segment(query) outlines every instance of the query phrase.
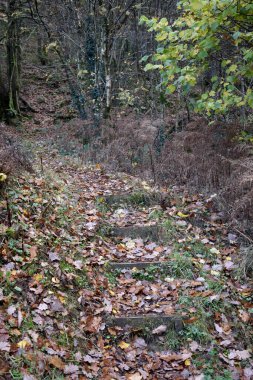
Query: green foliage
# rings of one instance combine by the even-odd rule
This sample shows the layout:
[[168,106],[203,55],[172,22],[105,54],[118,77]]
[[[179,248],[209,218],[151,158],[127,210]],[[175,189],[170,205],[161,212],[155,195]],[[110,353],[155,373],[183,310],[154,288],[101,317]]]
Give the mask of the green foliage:
[[253,141],[253,137],[252,133],[250,133],[246,131],[241,131],[239,136],[238,137],[238,141],[244,142],[247,143],[251,143],[252,145]]
[[[155,33],[158,44],[157,51],[151,58],[152,63],[147,63],[145,71],[158,69],[161,75],[163,84],[166,88],[166,93],[171,94],[177,91],[183,96],[190,96],[191,104],[196,112],[206,112],[210,116],[216,113],[226,113],[233,107],[248,107],[253,108],[253,92],[250,79],[253,74],[253,52],[252,48],[253,28],[253,3],[246,0],[239,1],[235,0],[182,0],[177,4],[181,14],[171,26],[166,18],[159,20],[155,18],[149,19],[145,16],[141,16],[141,23],[145,23],[149,27],[149,31]],[[199,91],[199,85],[207,73],[211,73],[209,88]],[[142,61],[147,61],[150,57],[145,56]]]

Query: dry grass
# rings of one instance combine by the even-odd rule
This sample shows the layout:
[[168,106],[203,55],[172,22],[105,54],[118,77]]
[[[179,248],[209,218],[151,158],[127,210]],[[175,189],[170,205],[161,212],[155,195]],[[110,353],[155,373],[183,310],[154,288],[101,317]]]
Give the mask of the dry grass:
[[[151,177],[157,182],[171,186],[176,185],[181,185],[188,188],[208,193],[217,193],[219,208],[225,210],[230,221],[236,222],[238,226],[251,235],[253,231],[252,225],[253,217],[253,162],[252,155],[253,149],[252,145],[236,141],[236,137],[240,130],[240,126],[222,123],[216,123],[210,127],[204,118],[197,118],[186,126],[181,132],[171,134],[171,127],[175,121],[170,118],[152,120],[148,117],[137,118],[131,114],[113,119],[115,123],[103,126],[101,136],[91,143],[86,158],[93,162],[105,163],[110,169],[124,171],[147,178]],[[163,131],[165,139],[159,144],[161,136],[161,131]]]

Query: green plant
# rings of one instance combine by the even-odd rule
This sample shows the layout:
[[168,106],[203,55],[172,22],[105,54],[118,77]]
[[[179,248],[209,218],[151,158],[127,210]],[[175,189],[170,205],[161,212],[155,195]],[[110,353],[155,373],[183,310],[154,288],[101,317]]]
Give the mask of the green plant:
[[178,278],[187,279],[192,279],[194,275],[194,268],[191,256],[187,253],[176,253],[178,252],[174,253],[170,256],[170,260],[168,263],[167,269],[171,276]]
[[72,273],[75,271],[75,267],[74,269],[73,265],[70,264],[65,261],[61,261],[60,264],[60,268],[63,272]]
[[95,202],[95,205],[99,212],[103,215],[105,215],[110,209],[108,203],[106,202],[104,197],[98,197]]
[[180,347],[182,343],[182,340],[178,333],[175,330],[171,329],[166,333],[165,341],[165,345],[171,350],[175,351],[179,350]]
[[[167,93],[172,94],[177,90],[183,97],[190,96],[190,100],[195,111],[205,112],[209,115],[216,113],[225,113],[233,107],[243,107],[248,106],[253,108],[253,94],[251,81],[253,53],[251,43],[253,36],[252,26],[253,18],[248,16],[253,15],[253,3],[246,0],[239,1],[235,0],[182,0],[177,4],[180,15],[171,26],[166,18],[159,20],[155,18],[149,19],[145,16],[141,16],[141,23],[147,24],[150,32],[155,32],[158,45],[156,52],[152,57],[152,62],[146,65],[145,70],[159,70]],[[201,91],[199,86],[202,78],[213,69],[211,65],[216,59],[220,59],[219,68],[210,78],[210,82],[207,87]],[[150,56],[145,56],[142,61],[147,61]]]
[[177,235],[177,229],[175,224],[174,223],[173,219],[166,219],[162,224],[162,225],[164,232],[164,239],[167,241],[174,240]]
[[136,279],[142,280],[153,281],[158,273],[161,272],[160,268],[157,266],[152,265],[142,270],[138,270],[132,271],[132,277]]
[[157,220],[158,218],[158,220],[162,218],[164,213],[162,210],[160,210],[154,209],[156,210],[152,210],[151,213],[150,213],[148,218],[152,220],[153,219]]
[[88,288],[90,286],[86,271],[82,271],[82,272],[79,276],[79,273],[75,278],[75,282],[78,287],[83,288]]
[[243,142],[249,143],[253,144],[253,134],[247,131],[241,131],[238,137],[237,136],[238,141]]
[[120,275],[121,271],[119,270],[110,270],[110,269],[105,272],[105,276],[106,276],[108,280],[111,285],[116,285],[118,281],[117,282],[117,277]]
[[204,357],[198,355],[193,358],[193,362],[196,367],[201,369],[203,372],[204,376],[204,380],[211,380],[215,379],[222,380],[232,380],[232,376],[230,371],[224,368],[223,364],[219,357],[219,352],[217,348],[211,348],[208,353],[208,357]]
[[211,340],[211,336],[208,331],[207,326],[206,320],[199,319],[198,321],[193,324],[187,325],[180,333],[184,339],[189,340],[197,341],[201,344],[206,344],[210,342]]

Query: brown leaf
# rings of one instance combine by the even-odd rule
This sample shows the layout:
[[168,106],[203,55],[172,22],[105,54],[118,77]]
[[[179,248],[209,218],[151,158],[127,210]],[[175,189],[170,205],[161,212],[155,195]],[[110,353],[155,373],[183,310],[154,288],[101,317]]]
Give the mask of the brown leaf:
[[30,257],[32,260],[36,258],[37,256],[37,246],[31,246],[29,252],[30,250]]
[[53,357],[48,357],[48,363],[52,365],[58,369],[63,370],[65,368],[65,364],[62,360],[62,359],[57,356],[51,356]]
[[84,330],[91,333],[96,333],[100,330],[102,319],[101,317],[97,317],[89,316],[86,318],[86,322],[85,325]]
[[243,310],[239,310],[239,316],[242,321],[246,323],[249,322],[250,318],[250,315],[246,312]]
[[10,369],[9,364],[6,362],[7,361],[0,358],[0,376],[4,375],[8,373]]
[[160,358],[165,361],[169,363],[169,362],[176,361],[183,361],[191,357],[192,354],[190,353],[188,354],[175,354],[161,355]]
[[133,374],[127,375],[127,379],[130,380],[141,380],[143,379],[142,375],[138,372],[137,372]]

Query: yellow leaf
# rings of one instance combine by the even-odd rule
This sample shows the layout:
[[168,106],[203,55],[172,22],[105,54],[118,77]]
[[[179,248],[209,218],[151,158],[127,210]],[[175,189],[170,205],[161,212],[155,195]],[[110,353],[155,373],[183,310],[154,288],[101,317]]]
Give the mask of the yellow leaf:
[[25,340],[23,340],[18,343],[17,344],[18,347],[22,349],[24,349],[31,344],[27,341]]
[[127,349],[130,345],[130,344],[123,341],[121,341],[118,345],[120,348],[124,350],[125,349]]
[[3,182],[7,179],[7,175],[4,173],[0,173],[0,182]]
[[186,366],[190,366],[191,365],[191,361],[188,359],[187,360],[186,359],[184,363]]
[[211,270],[211,274],[215,276],[219,276],[220,274],[220,272],[213,270]]
[[111,290],[109,290],[109,294],[112,296],[115,296],[115,292]]
[[59,299],[61,303],[65,304],[66,302],[66,300],[63,296],[59,295],[58,298]]
[[33,277],[34,280],[39,282],[39,281],[43,279],[43,275],[39,273],[37,275],[36,273]]
[[177,215],[181,218],[185,218],[189,217],[189,214],[183,214],[182,212],[178,212]]

